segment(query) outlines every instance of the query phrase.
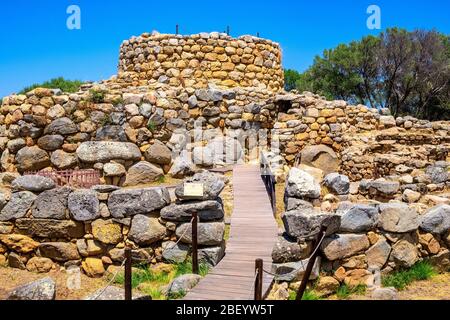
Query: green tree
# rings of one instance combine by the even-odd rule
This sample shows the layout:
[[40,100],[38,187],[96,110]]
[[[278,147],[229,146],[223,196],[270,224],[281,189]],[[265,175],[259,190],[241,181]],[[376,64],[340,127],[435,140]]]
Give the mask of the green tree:
[[378,37],[368,36],[348,44],[341,44],[333,49],[325,50],[322,56],[317,56],[312,66],[305,72],[297,77],[295,84],[300,91],[307,90],[323,95],[330,99],[342,99],[352,103],[363,103],[375,108],[389,108],[395,116],[408,114],[427,119],[450,118],[450,43],[449,36],[441,34],[436,31],[428,31],[418,30],[410,32],[395,28],[382,33]]
[[286,69],[284,74],[285,80],[285,89],[286,91],[290,91],[294,89],[296,89],[296,82],[300,79],[301,75],[299,72],[291,69]]

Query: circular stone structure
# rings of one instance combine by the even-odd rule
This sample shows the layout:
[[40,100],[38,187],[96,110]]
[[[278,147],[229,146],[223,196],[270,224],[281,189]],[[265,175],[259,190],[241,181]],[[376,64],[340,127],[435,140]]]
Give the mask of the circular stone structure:
[[279,44],[272,41],[251,36],[242,36],[236,39],[222,33],[213,32],[190,35],[151,34],[146,33],[123,42],[120,49],[119,73],[118,77],[126,82],[136,85],[146,85],[149,81],[157,81],[175,86],[180,86],[198,88],[205,88],[210,83],[225,87],[260,87],[275,92],[282,90],[284,85],[284,74],[282,66],[282,52]]

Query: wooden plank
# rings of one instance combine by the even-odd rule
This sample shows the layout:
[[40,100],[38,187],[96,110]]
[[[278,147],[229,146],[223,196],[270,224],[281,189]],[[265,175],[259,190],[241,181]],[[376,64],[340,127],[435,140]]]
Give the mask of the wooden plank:
[[[266,270],[270,270],[272,261],[271,254],[278,235],[278,227],[273,215],[271,204],[265,187],[260,175],[259,166],[235,166],[233,172],[234,208],[230,223],[231,227],[230,238],[227,243],[226,254],[222,261],[186,296],[184,300],[253,300],[255,278],[255,259],[263,259]],[[272,276],[264,274],[263,281],[263,294],[264,296],[274,280]]]

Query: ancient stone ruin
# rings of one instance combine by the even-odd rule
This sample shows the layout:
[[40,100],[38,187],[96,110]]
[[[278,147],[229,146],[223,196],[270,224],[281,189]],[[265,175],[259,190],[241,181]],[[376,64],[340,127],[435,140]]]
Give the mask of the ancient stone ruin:
[[[409,117],[393,118],[387,110],[378,110],[341,101],[330,101],[311,93],[284,92],[281,47],[272,41],[246,36],[235,39],[220,33],[185,36],[152,33],[131,38],[121,45],[118,75],[107,80],[83,85],[77,94],[39,88],[22,95],[11,95],[2,100],[0,120],[1,183],[0,202],[0,264],[35,271],[49,271],[55,263],[67,266],[80,265],[89,276],[101,276],[109,266],[121,264],[125,245],[133,246],[136,261],[156,262],[185,260],[191,239],[185,235],[193,206],[202,216],[200,231],[203,258],[215,266],[224,254],[224,213],[220,195],[226,179],[202,170],[258,161],[263,151],[280,183],[286,182],[284,224],[286,232],[274,249],[273,260],[281,281],[294,282],[300,280],[305,260],[311,252],[311,239],[305,236],[316,231],[324,221],[333,227],[322,248],[323,258],[317,265],[316,273],[325,272],[338,282],[372,284],[375,271],[387,272],[412,265],[420,259],[430,258],[441,266],[449,266],[450,193],[449,168],[450,122],[430,122]],[[52,179],[27,175],[36,171],[90,169],[98,170],[103,184],[88,190],[56,186]],[[201,201],[191,202],[163,187],[141,187],[169,175],[175,178],[190,179],[195,173],[194,179],[205,182],[209,194]],[[183,237],[181,243],[164,257],[164,249]]]

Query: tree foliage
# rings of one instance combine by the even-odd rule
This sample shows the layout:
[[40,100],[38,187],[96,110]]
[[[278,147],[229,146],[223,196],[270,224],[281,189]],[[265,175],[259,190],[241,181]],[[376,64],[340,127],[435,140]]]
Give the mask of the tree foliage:
[[34,89],[39,87],[44,88],[55,89],[59,89],[65,92],[69,93],[73,93],[78,91],[83,82],[82,82],[78,80],[67,80],[62,77],[58,77],[42,83],[38,84],[34,84],[30,86],[25,88],[21,91],[20,90],[19,94],[24,94]]
[[317,56],[312,66],[302,74],[298,74],[294,80],[290,79],[290,84],[295,83],[295,88],[302,91],[312,91],[332,99],[342,99],[352,103],[359,103],[366,104],[374,108],[389,108],[394,116],[409,115],[427,119],[441,119],[450,118],[450,37],[434,31],[415,30],[411,32],[394,28],[382,33],[378,36],[368,36],[348,44],[341,44],[333,49],[325,50],[322,56]]

